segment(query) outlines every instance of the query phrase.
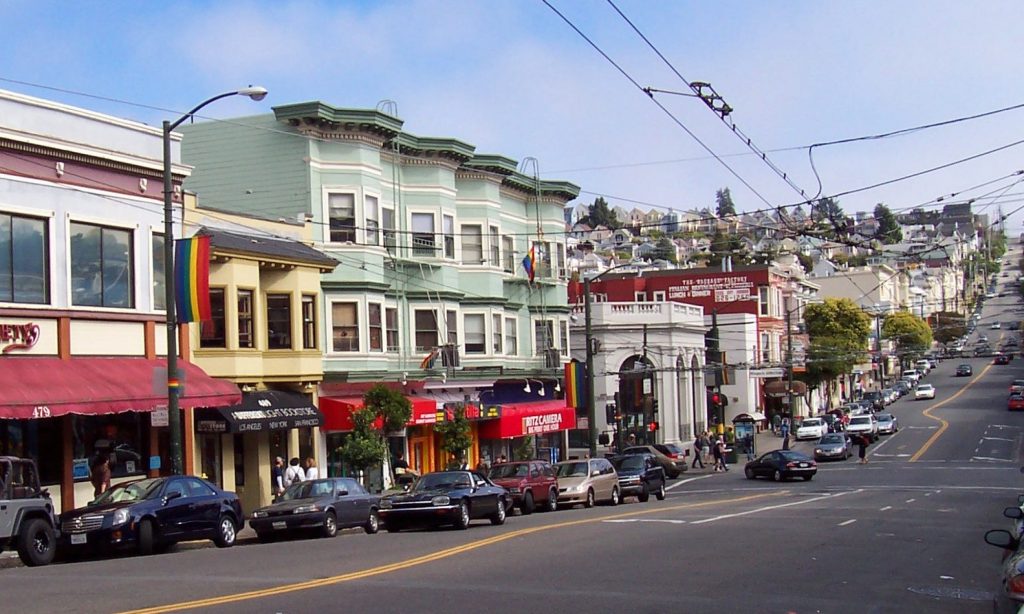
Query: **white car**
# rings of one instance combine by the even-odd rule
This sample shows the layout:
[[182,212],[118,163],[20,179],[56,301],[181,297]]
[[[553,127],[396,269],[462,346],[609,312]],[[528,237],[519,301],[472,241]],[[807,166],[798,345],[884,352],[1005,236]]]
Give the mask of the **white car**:
[[872,414],[862,415],[852,416],[846,430],[847,434],[851,437],[856,434],[865,435],[872,441],[878,440],[878,426],[876,418]]
[[828,432],[828,425],[820,418],[805,418],[796,431],[796,440],[807,439],[819,439]]
[[915,400],[928,399],[935,399],[935,389],[933,385],[929,384],[920,384],[915,391]]
[[922,359],[915,362],[915,366],[918,371],[926,375],[930,372],[931,368],[929,361],[925,359]]
[[999,322],[994,322],[990,327],[991,330],[996,330],[1001,329],[1001,323]]
[[903,372],[901,378],[901,379],[910,380],[917,384],[922,376],[921,372],[912,369]]

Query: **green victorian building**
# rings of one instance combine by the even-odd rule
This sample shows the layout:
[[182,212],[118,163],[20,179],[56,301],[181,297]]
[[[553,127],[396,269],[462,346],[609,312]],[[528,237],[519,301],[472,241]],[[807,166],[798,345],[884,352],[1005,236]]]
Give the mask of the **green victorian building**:
[[[382,110],[338,108],[320,101],[276,106],[271,114],[183,126],[182,160],[195,168],[186,185],[206,207],[276,219],[313,222],[315,247],[341,263],[322,277],[319,297],[262,295],[253,308],[267,311],[269,352],[279,351],[282,360],[316,342],[324,357],[324,380],[316,391],[323,424],[302,434],[332,475],[344,470],[334,452],[352,426],[351,413],[361,407],[361,396],[371,385],[382,382],[409,396],[414,414],[406,430],[391,438],[394,454],[404,453],[411,468],[421,472],[441,468],[450,462],[432,425],[450,418],[455,407],[465,406],[474,440],[467,462],[491,461],[526,444],[538,457],[556,459],[565,452],[569,430],[577,427],[576,411],[565,407],[563,371],[570,349],[566,262],[564,207],[580,190],[570,182],[545,180],[505,156],[478,154],[472,145],[454,138],[424,137],[406,132],[401,119]],[[302,339],[274,335],[274,329],[290,331],[295,317],[304,322]],[[533,252],[533,282],[523,261]],[[322,321],[324,330],[305,331]]]

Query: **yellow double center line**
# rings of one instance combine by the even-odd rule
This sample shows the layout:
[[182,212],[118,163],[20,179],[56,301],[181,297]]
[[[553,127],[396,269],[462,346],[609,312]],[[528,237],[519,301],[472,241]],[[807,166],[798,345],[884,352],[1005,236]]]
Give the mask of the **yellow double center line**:
[[934,404],[923,411],[923,415],[929,418],[940,422],[941,426],[910,459],[910,462],[916,462],[943,434],[947,429],[949,425],[948,421],[929,413],[956,399],[984,377],[994,364],[990,362],[982,371],[979,375],[966,384],[963,388],[948,398],[944,400]]
[[130,611],[123,614],[154,614],[221,605],[266,597],[273,597],[288,593],[319,588],[388,573],[436,561],[512,539],[539,532],[615,519],[679,510],[700,508],[729,503],[736,503],[758,499],[786,495],[788,490],[733,498],[665,507],[660,507],[599,517],[576,520],[517,530],[417,557],[381,566],[320,579],[269,588]]

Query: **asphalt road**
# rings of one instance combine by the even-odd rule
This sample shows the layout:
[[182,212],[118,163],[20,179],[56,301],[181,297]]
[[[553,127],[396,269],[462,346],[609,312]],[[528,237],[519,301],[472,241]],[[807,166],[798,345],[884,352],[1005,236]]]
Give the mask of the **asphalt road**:
[[[186,546],[168,554],[149,557],[126,556],[34,568],[3,568],[3,612],[58,612],[179,611],[296,613],[303,612],[569,611],[602,612],[988,612],[999,580],[999,552],[981,541],[986,529],[1010,527],[1001,512],[1024,488],[1021,472],[1024,413],[1007,413],[1005,399],[1010,380],[1024,377],[1024,359],[989,368],[990,359],[972,359],[974,378],[955,378],[956,359],[944,362],[924,380],[937,386],[936,401],[901,400],[888,408],[900,420],[901,430],[872,447],[867,466],[852,461],[824,464],[812,482],[747,481],[738,469],[725,474],[686,475],[672,484],[667,500],[510,517],[502,528],[478,521],[467,531],[439,530],[373,535],[348,531],[331,540],[305,539],[269,544],[243,543],[229,550]],[[982,321],[1010,320],[1017,299],[991,300]]]

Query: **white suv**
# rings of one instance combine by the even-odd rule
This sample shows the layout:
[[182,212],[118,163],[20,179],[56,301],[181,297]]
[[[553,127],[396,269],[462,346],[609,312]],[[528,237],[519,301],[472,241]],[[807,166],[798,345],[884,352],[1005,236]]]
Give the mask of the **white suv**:
[[802,421],[796,432],[796,440],[807,439],[819,439],[828,432],[828,427],[822,418],[807,418]]
[[915,384],[918,383],[922,375],[919,371],[912,369],[903,372],[901,377],[904,379],[911,379]]
[[877,421],[873,414],[852,416],[846,430],[848,435],[852,436],[856,434],[867,435],[871,441],[875,441],[879,438]]

